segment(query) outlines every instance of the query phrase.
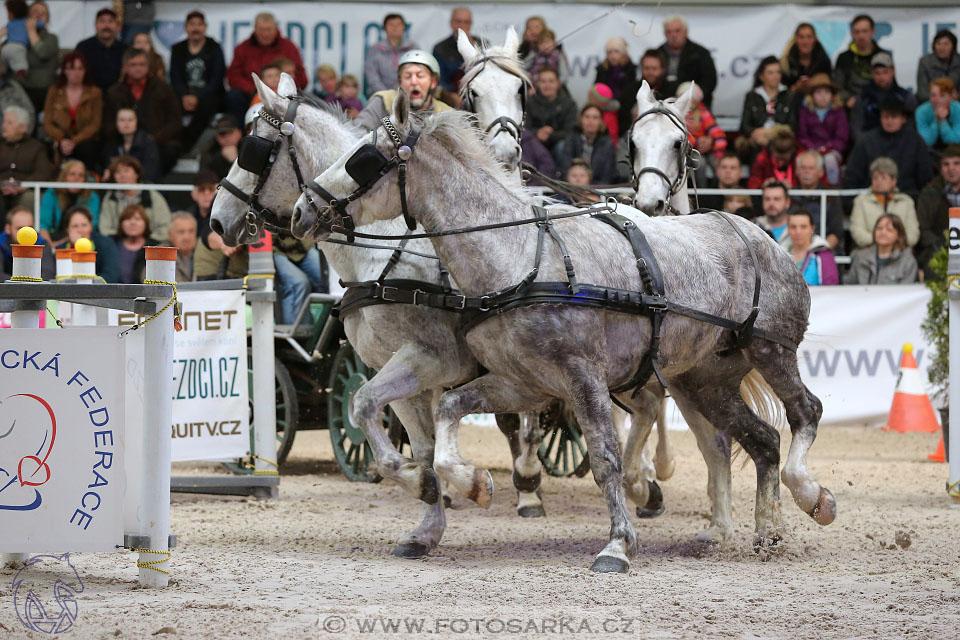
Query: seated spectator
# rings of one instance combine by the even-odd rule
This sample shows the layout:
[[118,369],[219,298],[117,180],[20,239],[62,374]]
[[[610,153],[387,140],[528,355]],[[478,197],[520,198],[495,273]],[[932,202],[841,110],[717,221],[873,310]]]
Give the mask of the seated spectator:
[[[287,233],[273,235],[273,253],[277,282],[281,293],[282,323],[289,325],[294,324],[304,302],[310,293],[323,293],[328,291],[328,285],[324,275],[323,260],[312,239],[298,239]],[[312,323],[309,309],[301,322]]]
[[147,52],[148,58],[148,75],[156,77],[166,82],[166,68],[163,58],[155,51],[149,32],[141,32],[134,35],[131,42],[131,47]]
[[[0,282],[4,282],[11,277],[13,269],[13,262],[12,245],[18,244],[17,235],[20,229],[27,226],[34,226],[34,217],[31,209],[24,207],[17,206],[8,211],[5,217],[5,225],[0,236]],[[52,280],[56,274],[55,254],[42,235],[37,238],[36,244],[44,246],[41,261],[41,278],[45,280]]]
[[745,96],[740,127],[741,136],[737,141],[737,146],[743,160],[750,161],[768,144],[776,125],[795,126],[791,94],[781,82],[781,70],[779,61],[773,56],[767,56],[760,63],[754,75],[754,89]]
[[254,31],[250,38],[242,42],[235,48],[233,58],[226,75],[230,89],[226,95],[226,109],[238,122],[242,120],[252,98],[257,93],[252,78],[252,73],[257,72],[265,65],[280,57],[285,57],[295,62],[295,72],[293,76],[297,87],[301,89],[306,88],[308,81],[299,50],[293,42],[281,35],[273,14],[264,12],[257,15],[254,24]]
[[[167,202],[159,192],[153,190],[145,191],[131,186],[120,190],[114,190],[107,192],[102,201],[98,227],[101,233],[106,236],[116,235],[119,225],[120,214],[131,204],[141,205],[146,212],[151,232],[151,238],[158,242],[166,241],[170,218],[170,211]],[[142,181],[142,167],[136,158],[129,156],[121,156],[114,159],[108,170],[111,178],[119,185],[135,185]]]
[[185,123],[182,134],[182,149],[190,149],[207,127],[212,119],[224,106],[224,81],[226,68],[222,49],[216,41],[206,35],[207,27],[204,14],[196,9],[187,14],[185,23],[186,39],[172,46],[170,61],[170,85],[180,100]]
[[0,146],[0,192],[7,211],[15,205],[32,208],[34,203],[34,191],[19,184],[24,181],[46,181],[53,177],[54,167],[49,158],[45,144],[27,135],[29,118],[28,112],[21,107],[9,106],[3,110],[2,139]]
[[30,42],[27,33],[26,21],[29,9],[25,0],[6,0],[5,5],[7,12],[7,23],[2,29],[2,34],[5,38],[0,48],[0,64],[21,81],[25,78],[28,67],[27,53]]
[[113,239],[100,234],[92,222],[92,216],[89,210],[82,206],[75,206],[64,213],[67,223],[67,248],[73,248],[81,237],[92,241],[94,249],[97,253],[95,266],[96,274],[103,278],[107,283],[119,283],[119,268],[116,245]]
[[525,128],[534,131],[538,139],[557,157],[556,145],[567,138],[572,132],[577,120],[577,106],[566,92],[562,92],[558,74],[555,69],[545,68],[541,70],[536,93],[527,100]]
[[[430,53],[420,50],[410,50],[400,58],[397,70],[399,87],[409,95],[411,112],[438,113],[453,108],[437,97],[437,85],[439,74],[439,65]],[[397,93],[396,89],[376,93],[372,96],[356,119],[358,125],[368,131],[380,128],[382,118],[390,116]]]
[[220,180],[215,173],[207,169],[200,169],[195,176],[193,182],[193,188],[190,193],[191,199],[193,203],[187,211],[194,216],[197,226],[198,235],[204,239],[210,232],[210,214],[212,205]]
[[247,246],[231,247],[224,244],[218,234],[210,232],[206,239],[199,238],[194,251],[194,277],[196,281],[205,281],[223,279],[243,278],[248,274],[249,255]]
[[559,153],[561,171],[565,172],[574,159],[581,159],[589,163],[591,167],[593,184],[609,185],[613,183],[615,172],[615,149],[612,141],[606,133],[603,121],[603,115],[599,108],[593,105],[587,105],[580,111],[578,128],[563,143]]
[[170,245],[177,248],[176,273],[176,283],[193,282],[193,256],[197,243],[197,223],[193,215],[183,211],[173,212],[168,235]]
[[936,79],[942,77],[948,77],[953,83],[955,87],[960,87],[960,56],[957,52],[957,36],[947,29],[941,29],[935,34],[932,44],[932,52],[921,57],[918,65],[917,76],[917,99],[922,102],[930,99],[929,88],[931,83]]
[[949,145],[942,151],[940,162],[940,175],[934,178],[923,188],[917,202],[917,214],[920,233],[918,242],[915,247],[917,261],[928,278],[934,276],[928,265],[932,257],[946,244],[945,235],[949,224],[948,212],[950,207],[960,207],[960,145]]
[[[91,213],[93,225],[98,223],[100,204],[100,199],[96,191],[79,187],[47,189],[41,199],[38,233],[56,245],[61,244],[66,237],[66,221],[62,213],[76,206],[83,206]],[[56,181],[83,184],[88,182],[85,164],[78,160],[69,160],[63,164]]]
[[630,58],[626,40],[620,37],[614,37],[607,41],[605,49],[606,58],[596,67],[595,84],[599,83],[608,86],[612,93],[612,100],[618,101],[622,100],[624,92],[633,86],[633,82],[637,75],[637,68]]
[[665,19],[663,23],[666,42],[658,48],[665,55],[667,62],[666,84],[663,91],[669,96],[675,94],[676,87],[687,81],[693,81],[703,90],[703,102],[709,109],[712,104],[712,97],[717,85],[717,76],[715,64],[709,51],[704,47],[688,39],[688,27],[686,19],[676,14]]
[[861,133],[875,129],[879,126],[880,112],[880,105],[891,100],[897,100],[903,104],[907,114],[912,114],[916,109],[917,104],[915,96],[908,90],[901,87],[897,84],[892,55],[886,52],[881,52],[874,55],[872,59],[872,78],[863,89],[855,109],[852,114],[852,127],[854,137],[858,137]]
[[910,284],[917,280],[918,269],[916,261],[907,245],[905,228],[900,218],[894,214],[885,214],[876,220],[871,237],[871,245],[853,251],[851,267],[844,279],[844,284]]
[[[265,85],[275,92],[277,92],[283,70],[279,58],[263,66],[257,73],[264,85]],[[258,93],[255,93],[250,102],[250,106],[256,105],[261,103],[261,99]]]
[[929,147],[938,149],[950,144],[960,143],[960,103],[957,99],[957,90],[950,78],[946,77],[940,77],[931,82],[929,89],[930,100],[922,104],[917,110],[915,115],[917,130]]
[[601,83],[593,85],[588,93],[586,104],[597,107],[601,111],[606,131],[615,147],[619,137],[619,124],[618,113],[620,105],[618,101],[613,99],[612,90],[607,86]]
[[136,158],[140,163],[145,182],[158,183],[162,177],[157,146],[152,136],[139,127],[136,109],[124,107],[117,110],[115,120],[114,133],[107,135],[102,146],[99,166],[104,169],[104,181],[109,179],[108,169],[115,158],[122,156],[130,156]]
[[547,28],[546,24],[543,18],[539,16],[532,16],[526,20],[522,41],[519,47],[518,54],[519,59],[523,60],[536,48],[539,38],[540,33]]
[[839,277],[835,258],[827,242],[814,232],[814,215],[803,209],[791,211],[788,215],[788,233],[784,235],[780,243],[785,250],[790,253],[793,260],[801,272],[807,284],[811,286],[839,285]]
[[30,5],[26,26],[26,30],[30,45],[27,53],[28,67],[22,85],[30,99],[36,113],[43,112],[48,89],[54,84],[57,77],[60,58],[60,47],[58,37],[49,31],[50,19],[49,9],[43,1],[37,0]]
[[546,68],[551,68],[555,70],[561,85],[565,85],[569,75],[569,66],[564,52],[557,46],[554,32],[546,28],[540,35],[536,48],[530,52],[524,60],[525,67],[534,85],[538,84],[539,73]]
[[348,115],[351,119],[355,119],[364,106],[363,102],[360,98],[359,83],[356,77],[350,74],[345,74],[340,80],[337,85],[337,90],[334,102],[340,106]]
[[791,203],[788,188],[784,183],[777,181],[772,181],[763,186],[762,201],[763,216],[756,218],[755,223],[769,233],[778,242],[782,241],[787,233],[788,225],[788,218],[787,213],[790,208]]
[[907,126],[907,117],[904,107],[899,101],[893,100],[881,105],[881,128],[865,133],[856,143],[846,165],[844,176],[844,188],[866,188],[870,179],[868,169],[873,161],[879,157],[888,157],[893,159],[899,171],[897,187],[909,195],[916,195],[922,186],[932,179],[932,169],[929,155],[925,142],[913,126]]
[[336,97],[336,93],[338,82],[337,73],[331,65],[323,64],[317,67],[315,76],[316,78],[316,87],[312,92],[326,102],[333,102]]
[[861,14],[854,17],[850,24],[851,37],[852,41],[848,49],[839,55],[833,73],[833,79],[841,88],[841,97],[847,109],[853,109],[863,89],[872,80],[872,59],[875,54],[881,52],[891,53],[878,46],[875,40],[876,32],[874,20],[869,15]]
[[49,138],[53,141],[56,159],[77,158],[92,167],[97,167],[100,157],[100,147],[97,141],[102,121],[102,95],[100,89],[92,84],[92,77],[82,53],[72,52],[65,55],[59,74],[47,93],[44,108],[43,128]]
[[[576,186],[589,188],[593,182],[593,174],[589,163],[582,159],[578,158],[573,160],[568,168],[564,177],[565,181]],[[573,200],[568,196],[561,196],[557,199],[561,201],[566,201],[576,205],[589,205],[601,201],[600,194],[586,193],[579,199]]]
[[238,146],[244,134],[238,123],[231,114],[224,114],[215,123],[216,135],[210,147],[200,155],[200,168],[210,171],[218,177],[218,181],[225,178],[238,155]]
[[801,147],[817,151],[821,156],[826,173],[827,183],[832,186],[840,185],[842,159],[849,141],[849,132],[846,114],[839,97],[839,86],[832,82],[827,74],[818,74],[807,82],[807,94],[797,114],[798,125],[797,140]]
[[[836,253],[844,234],[844,225],[842,209],[837,198],[833,196],[828,197],[826,203],[826,226],[825,233],[821,225],[822,218],[821,199],[819,195],[800,195],[795,192],[791,198],[793,211],[802,209],[808,211],[814,218],[814,232],[823,236],[830,248]],[[823,189],[824,167],[823,158],[816,150],[808,150],[798,154],[796,161],[797,187],[802,190],[814,190]]]
[[[532,166],[541,173],[547,176],[553,177],[556,173],[556,165],[551,153],[537,137],[536,133],[529,129],[524,129],[521,136],[521,146],[523,162]],[[534,176],[528,183],[532,185],[538,185],[540,184]]]
[[472,18],[472,12],[467,7],[457,7],[452,10],[449,25],[453,34],[434,46],[432,53],[440,65],[439,84],[443,89],[453,93],[459,93],[461,80],[463,76],[464,59],[459,52],[457,43],[458,31],[462,29],[472,44],[482,49],[487,47],[487,42],[470,32],[473,23]]
[[117,111],[122,108],[130,108],[136,111],[140,128],[153,136],[160,154],[160,171],[163,176],[175,165],[180,152],[182,123],[180,108],[180,101],[165,81],[149,74],[149,61],[147,53],[138,49],[128,49],[123,56],[123,80],[113,85],[105,94],[103,124],[107,136],[115,133]]
[[397,85],[398,63],[401,56],[409,51],[419,49],[419,45],[405,38],[406,30],[406,21],[400,14],[392,13],[385,16],[383,23],[383,28],[386,37],[366,50],[364,64],[365,92],[368,98],[377,92],[395,89]]
[[752,189],[760,188],[767,182],[772,179],[794,188],[797,184],[797,177],[794,170],[797,148],[795,135],[787,126],[779,125],[774,131],[767,145],[759,154],[751,167],[747,186]]
[[117,14],[113,9],[104,7],[97,12],[95,20],[96,35],[78,43],[75,50],[82,55],[93,75],[93,83],[104,93],[120,79],[123,55],[126,48],[118,37],[120,26]]
[[[721,189],[742,189],[746,187],[741,164],[739,157],[735,152],[727,151],[715,162],[715,178],[707,183],[707,187]],[[753,203],[749,195],[718,194],[716,195],[702,195],[698,197],[699,206],[703,207],[737,214],[745,218],[752,219],[756,217],[753,211]]]
[[24,89],[9,73],[5,73],[2,65],[0,65],[0,112],[4,111],[7,107],[16,106],[22,108],[27,115],[27,134],[33,134],[36,119],[36,113],[33,105],[29,97]]
[[665,93],[666,86],[666,57],[659,49],[647,49],[640,60],[640,77],[633,76],[626,79],[621,95],[618,123],[620,132],[628,130],[636,116],[633,109],[636,105],[636,96],[643,80],[647,82],[657,100],[663,100],[672,96]]
[[919,240],[919,224],[913,200],[907,195],[897,190],[897,166],[891,158],[879,157],[870,164],[871,187],[869,192],[858,195],[854,200],[850,224],[851,236],[858,247],[868,247],[873,241],[872,231],[877,220],[884,214],[895,214],[905,226],[907,246],[913,247]]
[[[700,152],[705,162],[709,161],[711,166],[727,151],[727,140],[725,132],[720,128],[711,112],[702,103],[702,92],[698,86],[694,85],[694,89],[690,102],[690,106],[685,118],[688,131],[688,137],[691,145]],[[678,87],[676,97],[679,98],[689,90],[691,83],[685,82]],[[702,166],[698,173],[707,167]]]
[[817,37],[816,31],[812,24],[803,22],[796,27],[793,38],[788,43],[783,56],[780,61],[783,75],[782,82],[796,95],[809,90],[809,81],[820,73],[829,76],[832,70],[829,56]]
[[118,258],[120,283],[129,284],[142,283],[145,269],[145,247],[151,234],[149,221],[143,206],[132,204],[126,207],[120,215],[118,230],[114,239],[116,246]]

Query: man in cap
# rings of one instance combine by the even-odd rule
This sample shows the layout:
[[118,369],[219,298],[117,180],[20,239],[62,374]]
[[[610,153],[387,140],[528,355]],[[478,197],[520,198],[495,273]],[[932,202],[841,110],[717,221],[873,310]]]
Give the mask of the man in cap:
[[238,156],[238,146],[243,134],[238,122],[231,114],[224,114],[218,118],[215,124],[216,133],[214,142],[209,149],[201,154],[200,165],[201,170],[205,169],[210,171],[220,179],[225,178],[232,164]]
[[[453,108],[434,97],[434,92],[437,86],[440,69],[437,60],[430,54],[421,50],[407,51],[400,59],[398,66],[398,77],[400,88],[408,94],[412,110],[439,113]],[[356,123],[368,130],[374,130],[380,126],[382,118],[389,116],[397,95],[397,90],[385,90],[374,93],[356,119]]]
[[183,149],[190,149],[208,125],[211,119],[223,107],[225,68],[224,55],[220,45],[206,34],[207,27],[204,14],[194,9],[187,14],[185,23],[186,39],[177,43],[171,48],[170,69],[171,86],[180,100],[183,112],[189,121],[183,129]]
[[892,54],[882,51],[875,54],[871,60],[872,67],[871,72],[872,76],[870,82],[863,88],[854,119],[854,133],[858,133],[857,124],[859,124],[859,132],[866,132],[877,128],[880,124],[880,105],[891,100],[899,100],[904,106],[908,114],[913,114],[917,105],[916,97],[908,90],[898,85]]

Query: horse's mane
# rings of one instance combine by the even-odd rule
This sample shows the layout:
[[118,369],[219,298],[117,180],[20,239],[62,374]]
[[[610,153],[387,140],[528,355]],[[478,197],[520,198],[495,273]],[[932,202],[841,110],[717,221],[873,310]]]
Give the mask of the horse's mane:
[[535,193],[527,189],[522,183],[516,172],[506,173],[483,138],[480,129],[476,126],[474,114],[457,110],[449,110],[424,117],[419,114],[410,114],[415,127],[422,126],[421,135],[433,138],[448,148],[456,155],[463,157],[485,171],[511,193],[524,202],[532,201],[536,197]]
[[339,104],[326,102],[311,92],[304,90],[299,90],[297,95],[301,98],[302,103],[326,113],[335,117],[338,123],[352,129],[358,136],[367,132],[364,129],[355,123],[342,108]]
[[503,46],[497,46],[486,48],[480,47],[480,55],[473,64],[466,66],[464,75],[460,83],[460,97],[466,97],[467,88],[472,80],[481,72],[484,67],[483,63],[479,61],[487,57],[496,58],[496,62],[505,71],[520,78],[524,84],[524,89],[532,84],[524,66],[517,56],[517,52],[509,50]]

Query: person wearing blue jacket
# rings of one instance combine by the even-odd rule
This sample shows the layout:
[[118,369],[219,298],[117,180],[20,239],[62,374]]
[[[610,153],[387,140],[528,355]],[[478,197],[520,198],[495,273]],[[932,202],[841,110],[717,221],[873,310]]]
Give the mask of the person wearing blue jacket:
[[957,90],[952,80],[947,77],[940,77],[930,82],[930,100],[924,103],[917,108],[915,115],[917,129],[929,147],[940,148],[949,144],[960,143],[960,103],[957,99]]

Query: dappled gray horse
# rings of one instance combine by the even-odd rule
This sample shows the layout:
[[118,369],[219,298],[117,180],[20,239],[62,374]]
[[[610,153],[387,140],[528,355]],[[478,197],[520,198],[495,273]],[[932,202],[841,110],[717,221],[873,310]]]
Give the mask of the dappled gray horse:
[[[570,403],[585,435],[596,482],[604,493],[611,518],[610,541],[592,564],[596,571],[627,571],[637,540],[624,500],[621,459],[611,423],[609,389],[618,389],[617,400],[638,412],[645,406],[624,385],[643,382],[636,374],[642,365],[662,376],[676,395],[738,441],[755,461],[757,472],[756,536],[759,543],[775,541],[782,535],[779,495],[779,433],[752,412],[740,394],[740,380],[755,366],[783,403],[794,435],[785,470],[785,480],[799,506],[821,524],[832,523],[837,510],[832,494],[812,479],[805,466],[822,408],[800,379],[795,350],[806,330],[810,301],[808,289],[789,257],[760,229],[746,221],[710,215],[651,219],[632,209],[607,224],[585,216],[548,220],[533,210],[533,197],[500,169],[464,113],[446,112],[423,121],[410,115],[408,97],[400,93],[392,116],[311,183],[310,192],[298,199],[291,224],[294,235],[324,237],[331,231],[404,215],[412,216],[431,234],[434,246],[467,297],[463,300],[482,320],[466,334],[470,348],[489,373],[443,394],[435,411],[437,444],[433,468],[463,493],[481,504],[489,502],[493,489],[490,475],[462,458],[456,441],[460,417],[473,413],[525,411],[559,397]],[[662,265],[662,284],[672,306],[661,317],[645,312],[661,309],[650,262],[641,261],[619,229],[643,231],[654,263]],[[755,318],[754,337],[676,312],[677,304],[725,319]],[[626,313],[569,303],[586,291],[604,291],[608,299],[634,292],[633,303],[620,306]],[[545,303],[524,301],[497,309],[528,289],[546,292]],[[407,180],[403,190],[392,177],[402,165]],[[759,270],[764,283],[754,304],[754,278]],[[461,233],[457,230],[488,224],[487,231]],[[563,237],[547,248],[546,232]],[[640,306],[637,293],[654,296]],[[539,224],[511,225],[530,218]],[[647,356],[656,340],[660,351]]]

